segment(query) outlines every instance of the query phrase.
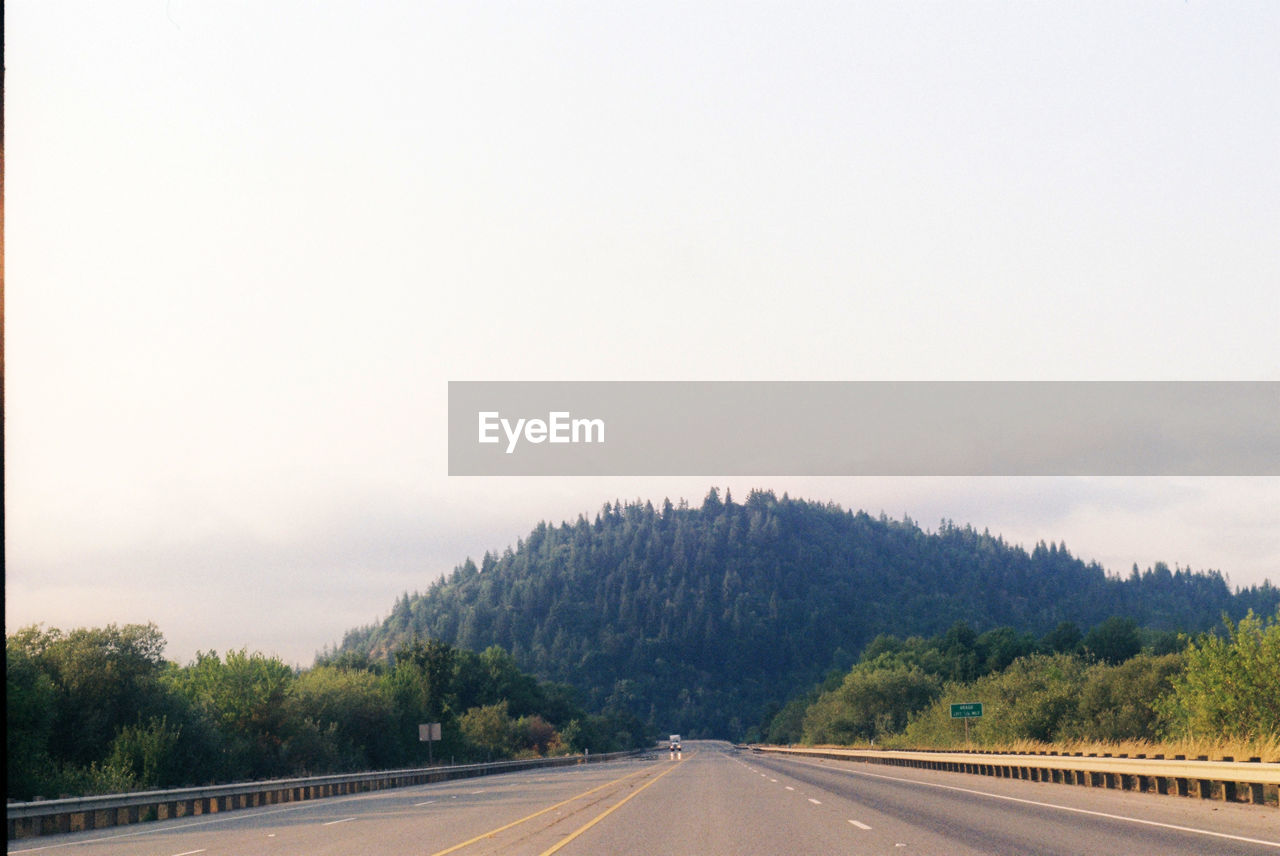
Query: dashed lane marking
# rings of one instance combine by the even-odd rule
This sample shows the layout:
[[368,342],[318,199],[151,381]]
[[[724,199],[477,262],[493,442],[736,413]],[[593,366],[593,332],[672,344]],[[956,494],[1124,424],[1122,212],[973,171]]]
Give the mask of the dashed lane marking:
[[800,761],[795,763],[841,773],[854,777],[861,776],[974,795],[1023,804],[1154,827],[1225,839],[1276,847],[1280,847],[1280,841],[1260,839],[1133,817],[1003,795],[974,789],[852,770]]

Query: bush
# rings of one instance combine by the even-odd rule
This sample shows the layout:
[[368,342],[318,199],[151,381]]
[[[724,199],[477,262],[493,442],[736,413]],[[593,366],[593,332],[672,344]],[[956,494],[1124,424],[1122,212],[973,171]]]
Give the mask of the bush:
[[182,728],[170,726],[165,716],[144,724],[140,723],[122,728],[114,740],[104,768],[128,772],[135,780],[132,786],[140,788],[156,788],[171,784],[181,772],[177,767],[177,750]]
[[1280,736],[1280,613],[1265,622],[1251,612],[1236,625],[1226,618],[1227,638],[1210,634],[1201,637],[1186,648],[1186,669],[1172,681],[1171,690],[1158,707],[1168,719],[1171,736],[1195,738],[1259,739]]
[[489,756],[503,757],[512,753],[516,747],[516,723],[508,713],[508,701],[504,700],[496,704],[473,707],[464,713],[459,719],[459,726],[464,736],[473,744],[486,751]]
[[803,739],[809,743],[850,743],[898,732],[904,727],[910,714],[929,704],[941,690],[941,679],[914,667],[876,668],[874,664],[862,664],[850,671],[839,688],[822,694],[806,713],[803,722]]
[[904,733],[905,743],[922,746],[949,747],[963,745],[965,732],[962,724],[950,717],[950,704],[980,701],[984,706],[984,716],[970,722],[970,739],[979,744],[1006,743],[1022,740],[1051,741],[1075,716],[1077,700],[1085,681],[1083,665],[1075,658],[1065,655],[1034,655],[1013,662],[1003,673],[989,675],[969,684],[948,683],[938,699],[912,719]]
[[1160,698],[1169,692],[1173,681],[1183,670],[1183,657],[1178,654],[1155,656],[1142,654],[1118,665],[1095,664],[1087,670],[1077,706],[1076,720],[1066,728],[1068,736],[1101,741],[1154,740],[1164,731],[1159,707]]

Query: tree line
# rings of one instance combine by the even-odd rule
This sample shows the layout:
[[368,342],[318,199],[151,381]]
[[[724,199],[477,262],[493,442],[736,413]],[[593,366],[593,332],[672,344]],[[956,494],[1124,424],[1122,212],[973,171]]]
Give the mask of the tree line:
[[[1280,612],[1265,620],[1250,612],[1237,623],[1227,619],[1219,632],[1190,636],[1141,630],[1132,620],[1113,617],[1082,636],[1075,624],[1065,623],[1040,639],[1004,627],[980,635],[962,623],[933,638],[877,636],[854,666],[795,697],[765,720],[755,737],[772,743],[867,744],[925,748],[952,748],[969,739],[978,745],[1005,745],[1026,741],[1047,743],[1191,740],[1215,744],[1233,740],[1260,745],[1280,741]],[[965,731],[950,715],[951,703],[983,702],[984,714]]]
[[[163,659],[164,639],[155,624],[62,630],[28,626],[6,637],[6,740],[9,798],[51,797],[420,765],[428,759],[470,761],[628,748],[648,741],[642,726],[624,712],[587,713],[571,686],[538,680],[518,669],[511,655],[495,645],[477,653],[434,639],[410,638],[380,660],[352,653],[323,655],[311,669],[299,670],[272,656],[247,651],[203,652],[185,666]],[[443,738],[430,747],[419,741],[419,723],[441,722]]]

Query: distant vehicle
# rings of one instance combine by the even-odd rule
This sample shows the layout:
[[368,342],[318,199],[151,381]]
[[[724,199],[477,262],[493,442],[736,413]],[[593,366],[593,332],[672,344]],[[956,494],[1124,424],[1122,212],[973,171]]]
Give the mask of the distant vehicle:
[[671,752],[677,752],[681,750],[681,736],[678,734],[671,734],[669,740],[669,747]]

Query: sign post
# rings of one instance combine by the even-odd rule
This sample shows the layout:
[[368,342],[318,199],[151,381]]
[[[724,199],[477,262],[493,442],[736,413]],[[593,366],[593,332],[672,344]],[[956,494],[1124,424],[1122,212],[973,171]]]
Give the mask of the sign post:
[[433,766],[432,750],[433,742],[441,739],[441,723],[437,722],[433,723],[425,723],[419,725],[419,738],[420,742],[428,742],[429,766]]
[[958,703],[950,705],[950,714],[953,719],[960,718],[964,720],[966,741],[966,746],[969,746],[969,718],[979,718],[983,716],[983,704],[979,702],[972,702],[970,703]]

